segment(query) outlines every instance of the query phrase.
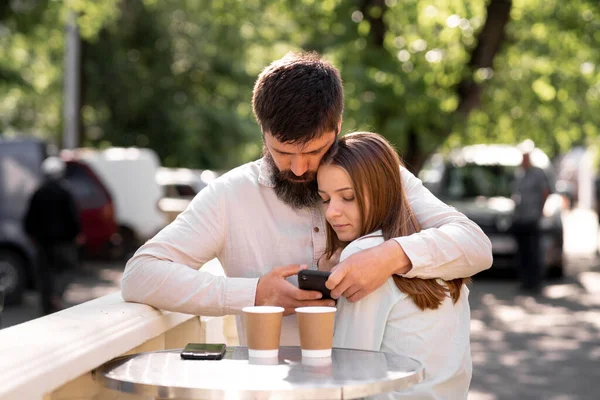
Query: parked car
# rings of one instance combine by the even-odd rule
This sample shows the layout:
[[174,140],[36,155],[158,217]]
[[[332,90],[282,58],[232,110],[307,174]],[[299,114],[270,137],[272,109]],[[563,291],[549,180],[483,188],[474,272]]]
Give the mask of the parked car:
[[163,189],[156,181],[156,173],[160,165],[159,158],[153,150],[145,148],[126,148],[115,147],[102,150],[83,148],[61,152],[61,156],[76,160],[85,165],[99,177],[105,184],[114,202],[114,212],[118,230],[118,235],[112,257],[127,258],[142,243],[153,236],[166,225],[167,221],[165,214],[159,209],[159,202],[163,195]]
[[[491,240],[495,268],[512,268],[518,265],[518,246],[511,232],[515,204],[511,197],[516,175],[522,160],[522,154],[516,146],[502,145],[475,145],[461,148],[453,151],[449,155],[436,154],[430,158],[419,175],[425,185],[439,198],[463,213],[479,225]],[[558,277],[563,276],[563,228],[561,216],[562,197],[556,194],[551,194],[546,201],[540,226],[542,231],[542,247],[544,254],[544,266],[549,276]],[[550,161],[544,151],[536,148],[531,155],[532,164],[544,170],[552,190],[554,187],[554,175]]]
[[35,283],[34,267],[36,260],[36,248],[24,232],[23,220],[30,198],[42,180],[40,168],[42,161],[47,157],[48,151],[46,144],[40,140],[31,138],[7,139],[0,137],[0,290],[5,291],[5,304],[16,304],[21,301],[23,292],[28,288],[34,287]]
[[167,215],[168,222],[172,222],[181,212],[185,210],[193,198],[212,180],[219,176],[219,173],[211,170],[199,170],[183,168],[170,168],[162,167],[157,170],[156,179],[159,185],[163,188],[164,196],[159,203],[159,208]]
[[119,241],[117,224],[115,220],[113,199],[105,185],[95,173],[86,165],[65,155],[66,167],[66,179],[80,210],[80,216],[82,231],[85,237],[84,252],[86,256],[96,257],[108,255],[113,247],[117,245]]
[[[46,142],[35,138],[20,138],[8,139],[0,138],[0,287],[5,289],[5,304],[19,304],[25,290],[35,288],[35,278],[34,271],[36,260],[36,248],[24,232],[23,219],[31,197],[43,180],[41,165],[44,159],[51,153]],[[95,174],[84,165],[72,160],[66,160],[66,179],[79,207],[83,233],[86,239],[83,249],[86,254],[97,254],[110,244],[116,232],[116,224],[114,220],[112,201],[106,188]]]

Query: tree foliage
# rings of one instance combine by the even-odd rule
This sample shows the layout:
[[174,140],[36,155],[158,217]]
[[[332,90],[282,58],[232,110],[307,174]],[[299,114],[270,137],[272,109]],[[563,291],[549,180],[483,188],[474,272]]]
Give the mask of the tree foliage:
[[[0,3],[0,133],[7,135],[25,134],[39,136],[59,144],[62,131],[63,101],[63,89],[64,31],[69,9],[65,3],[51,0],[11,0]],[[80,23],[86,27],[81,29],[84,39],[91,39],[103,25],[116,17],[115,8],[116,0],[104,0],[100,3],[93,0],[74,0],[67,4],[80,13]]]
[[187,0],[75,0],[68,2],[34,0],[5,2],[0,8],[0,131],[30,132],[59,140],[62,128],[64,26],[69,7],[76,11],[83,40],[83,133],[85,145],[149,146],[157,151],[167,166],[228,168],[261,155],[261,134],[253,119],[250,101],[253,82],[264,65],[292,50],[317,50],[341,69],[346,95],[343,131],[370,130],[382,133],[394,143],[413,169],[418,169],[426,155],[439,148],[485,142],[515,143],[530,137],[551,155],[598,137],[600,96],[600,4],[594,0],[456,0],[434,1],[402,0],[244,0],[199,1]]

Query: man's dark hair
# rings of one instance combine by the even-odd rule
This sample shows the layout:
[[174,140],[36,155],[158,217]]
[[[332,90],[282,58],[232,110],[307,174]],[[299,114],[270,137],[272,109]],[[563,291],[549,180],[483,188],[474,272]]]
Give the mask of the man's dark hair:
[[261,72],[255,84],[253,92],[253,108],[254,114],[263,132],[268,132],[280,142],[304,144],[328,131],[336,131],[343,112],[343,92],[342,81],[338,70],[328,62],[321,59],[316,52],[302,53],[289,53],[282,58],[273,62]]

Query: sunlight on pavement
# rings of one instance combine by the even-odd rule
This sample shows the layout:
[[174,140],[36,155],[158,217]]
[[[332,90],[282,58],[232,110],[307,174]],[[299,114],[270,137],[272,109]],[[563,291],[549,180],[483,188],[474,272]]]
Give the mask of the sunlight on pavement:
[[120,289],[114,286],[110,285],[103,286],[99,285],[92,287],[88,285],[84,285],[76,283],[70,284],[69,290],[65,293],[64,298],[65,302],[69,304],[79,304],[85,302],[110,294],[114,293],[119,291]]
[[513,287],[507,287],[505,283],[494,282],[474,283],[472,292],[471,344],[473,365],[473,378],[469,398],[474,400],[537,399],[541,398],[554,400],[575,399],[567,393],[578,393],[580,389],[577,382],[594,381],[595,367],[600,363],[600,309],[587,304],[599,304],[600,273],[584,272],[575,280],[553,284],[549,282],[540,296],[524,296]]
[[588,293],[600,293],[600,273],[596,272],[584,272],[580,274],[580,281]]
[[574,297],[572,296],[580,295],[582,290],[578,285],[574,284],[561,284],[557,285],[553,285],[544,289],[544,294],[546,297],[554,299],[565,298]]
[[526,312],[521,308],[517,306],[501,306],[496,307],[495,314],[499,320],[505,323],[509,323],[521,320],[526,318]]
[[564,230],[564,247],[570,255],[585,256],[590,256],[595,255],[598,245],[598,216],[594,211],[581,209],[574,209],[563,218]]
[[468,395],[468,400],[495,400],[496,396],[493,395],[488,393],[483,393],[475,391],[470,391]]
[[[582,321],[593,325],[598,329],[600,330],[600,310],[596,310],[598,311],[590,311],[577,313],[581,320]],[[597,336],[596,338],[598,342],[600,346],[600,337]]]
[[483,333],[486,329],[486,328],[485,324],[481,321],[472,319],[470,328],[471,330],[471,334],[476,333]]
[[104,280],[111,281],[120,286],[120,282],[123,272],[122,270],[108,269],[104,269],[100,271],[99,277]]

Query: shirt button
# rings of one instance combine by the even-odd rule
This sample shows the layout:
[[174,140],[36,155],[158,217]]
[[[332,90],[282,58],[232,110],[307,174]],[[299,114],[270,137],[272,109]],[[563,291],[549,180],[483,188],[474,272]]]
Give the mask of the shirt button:
[[314,227],[314,229],[313,229],[315,233],[318,233],[319,232],[319,228],[318,227]]

